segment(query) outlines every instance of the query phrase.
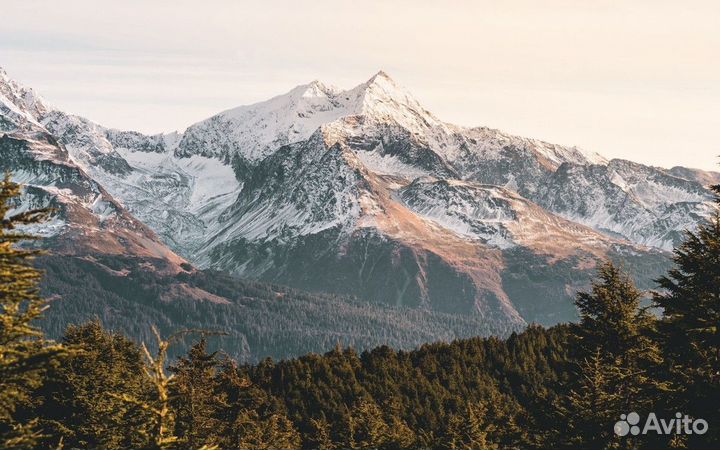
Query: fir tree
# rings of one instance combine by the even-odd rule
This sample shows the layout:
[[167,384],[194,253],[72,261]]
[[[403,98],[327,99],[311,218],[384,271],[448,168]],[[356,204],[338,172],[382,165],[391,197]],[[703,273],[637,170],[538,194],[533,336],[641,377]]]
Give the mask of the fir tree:
[[573,329],[578,349],[576,356],[579,362],[579,381],[576,387],[564,401],[565,407],[560,407],[561,413],[569,422],[571,433],[566,434],[569,444],[593,448],[605,448],[615,439],[608,426],[618,420],[620,414],[631,411],[650,412],[656,400],[668,387],[657,379],[662,360],[659,345],[651,337],[655,327],[655,319],[640,305],[642,294],[626,274],[611,263],[606,263],[598,270],[598,280],[593,282],[591,292],[578,292],[576,303],[580,313],[581,323]]
[[176,448],[178,443],[175,427],[176,411],[172,408],[170,396],[174,381],[174,374],[169,375],[165,373],[168,350],[171,344],[184,335],[195,332],[191,330],[186,330],[173,334],[169,339],[163,339],[156,328],[152,326],[152,330],[155,335],[158,348],[155,357],[151,354],[146,345],[142,343],[142,348],[145,358],[145,364],[143,370],[153,389],[153,394],[147,398],[139,398],[127,392],[111,393],[110,395],[136,407],[141,413],[148,413],[148,426],[137,430],[150,443],[149,448],[158,450]]
[[349,448],[356,448],[360,449],[373,448],[380,448],[388,442],[390,434],[390,429],[383,419],[382,412],[376,403],[371,399],[363,398],[351,409],[348,419],[348,429],[352,431],[352,435],[348,442]]
[[219,434],[222,438],[219,447],[224,448],[290,449],[299,448],[302,442],[301,437],[294,425],[287,417],[284,411],[277,410],[268,395],[251,382],[246,376],[241,374],[235,362],[231,361],[224,361],[217,376],[217,385],[221,387],[226,396],[219,414],[223,426]]
[[38,283],[41,273],[31,265],[33,258],[38,255],[38,251],[17,247],[20,242],[35,239],[32,235],[19,231],[17,227],[21,227],[40,223],[48,217],[50,209],[34,209],[11,215],[13,200],[19,197],[22,189],[6,175],[0,186],[0,447],[5,448],[22,448],[35,446],[42,434],[37,427],[37,421],[18,417],[18,408],[31,408],[31,392],[41,385],[44,374],[63,352],[63,348],[44,339],[43,333],[37,328],[36,321],[47,307],[47,303],[39,295]]
[[413,448],[417,440],[416,436],[412,429],[407,424],[398,414],[389,414],[390,417],[387,419],[389,430],[383,446],[388,449],[406,449]]
[[[696,418],[706,419],[710,424],[720,424],[720,212],[716,212],[706,223],[700,224],[695,232],[686,231],[686,239],[674,252],[674,268],[657,282],[664,291],[654,294],[654,303],[664,311],[661,326],[663,348],[669,361],[668,370],[675,392],[668,409],[682,411]],[[708,434],[700,438],[708,448],[720,446],[720,428],[711,426]],[[720,204],[720,186],[713,186],[714,191],[718,194],[717,200]]]
[[226,397],[218,383],[217,370],[220,363],[217,358],[217,353],[207,353],[207,341],[203,338],[191,348],[187,356],[181,358],[169,369],[175,376],[172,386],[171,402],[176,416],[176,433],[182,446],[190,448],[199,448],[204,445],[212,445],[220,442],[217,433],[223,428],[219,417],[221,408],[226,404]]
[[618,387],[621,383],[622,371],[601,347],[596,347],[595,351],[580,363],[580,378],[576,388],[570,391],[568,397],[562,401],[569,406],[560,406],[562,420],[557,422],[566,424],[567,428],[559,433],[560,440],[571,448],[599,449],[611,447],[620,440],[614,435],[610,425],[619,419],[618,415],[623,409],[623,399]]
[[489,425],[486,421],[487,408],[483,402],[476,403],[466,403],[459,413],[451,414],[448,419],[446,432],[442,440],[442,448],[450,450],[476,450],[497,449],[496,445],[489,441],[488,436],[496,431],[494,427]]
[[275,413],[263,418],[257,411],[247,410],[242,410],[238,415],[233,425],[235,438],[230,446],[223,448],[253,449],[262,450],[279,450],[300,448],[301,442],[300,435],[286,416]]
[[600,346],[608,353],[612,355],[622,355],[627,353],[638,346],[638,340],[642,334],[643,327],[647,327],[652,318],[645,309],[640,309],[640,302],[643,294],[635,286],[631,279],[612,263],[605,263],[599,268],[597,280],[593,282],[591,292],[578,292],[575,304],[579,310],[581,322],[580,326],[576,328],[582,347],[590,353]]
[[333,441],[330,426],[324,414],[323,414],[318,418],[314,418],[310,419],[311,430],[306,441],[308,447],[313,449],[322,450],[333,450],[337,448],[336,444]]
[[77,350],[75,354],[68,358],[60,365],[49,372],[42,387],[35,395],[46,400],[37,411],[45,428],[53,430],[53,434],[62,437],[65,445],[71,448],[101,448],[109,450],[132,448],[146,448],[150,441],[142,437],[150,434],[149,425],[152,421],[148,411],[136,408],[116,397],[120,394],[125,394],[137,399],[149,400],[153,393],[149,381],[143,371],[144,364],[142,354],[138,346],[121,334],[111,334],[105,331],[97,320],[81,326],[70,326],[63,337],[63,344]]

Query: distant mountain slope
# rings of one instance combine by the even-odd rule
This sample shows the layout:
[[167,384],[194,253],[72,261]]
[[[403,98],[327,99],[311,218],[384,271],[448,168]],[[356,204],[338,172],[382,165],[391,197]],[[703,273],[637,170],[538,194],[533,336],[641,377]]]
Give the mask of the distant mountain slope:
[[184,261],[161,242],[153,231],[130,215],[97,183],[72,161],[62,147],[57,144],[51,136],[41,132],[33,133],[0,135],[0,149],[3,157],[0,161],[0,171],[11,173],[14,180],[24,185],[26,190],[23,201],[15,206],[15,212],[35,207],[52,207],[56,209],[49,224],[37,230],[56,251],[69,254],[81,254],[100,253],[165,259],[177,266]]
[[478,317],[462,317],[433,312],[370,305],[348,298],[314,295],[265,284],[241,282],[220,273],[197,271],[157,240],[155,234],[133,218],[64,154],[48,135],[21,135],[0,136],[0,169],[12,171],[16,180],[26,185],[24,200],[16,206],[15,213],[27,208],[50,206],[58,209],[50,223],[34,231],[44,235],[43,246],[51,248],[53,255],[42,257],[38,264],[45,272],[41,288],[52,303],[43,325],[51,336],[60,337],[67,325],[98,318],[109,328],[152,343],[151,325],[156,325],[166,334],[185,328],[213,329],[229,333],[221,342],[224,350],[243,361],[253,362],[268,356],[281,358],[330,349],[338,343],[364,349],[386,344],[411,349],[425,342],[489,334],[504,335],[517,329],[487,322]]
[[667,172],[677,177],[697,182],[704,186],[707,186],[720,184],[720,172],[710,171],[706,171],[677,166],[667,170]]
[[[158,220],[150,223],[167,231],[168,236],[183,233],[183,219],[200,224],[203,214],[219,214],[234,200],[238,184],[231,169],[214,159],[199,157],[177,158],[164,152],[172,136],[147,137],[136,133],[105,130],[81,118],[63,115],[50,108],[32,91],[2,77],[1,89],[0,171],[9,171],[26,189],[13,212],[38,207],[55,207],[51,221],[28,231],[44,236],[40,244],[52,253],[39,259],[38,266],[43,269],[42,292],[52,302],[43,325],[52,337],[60,337],[68,325],[100,318],[106,327],[152,343],[151,325],[157,325],[165,335],[187,327],[227,332],[221,346],[234,357],[250,362],[269,357],[281,358],[328,350],[338,344],[364,349],[384,344],[411,349],[425,342],[489,334],[504,335],[519,328],[485,321],[480,317],[464,317],[436,312],[368,304],[353,298],[311,294],[263,283],[243,282],[215,271],[199,271],[167,247],[150,228],[133,217],[96,179],[103,179],[114,191],[137,200],[126,203]],[[71,152],[47,130],[52,128],[63,141],[74,143]],[[178,218],[167,212],[173,208],[189,210]],[[161,195],[159,202],[147,200]],[[202,233],[197,231],[196,240],[201,241]]]
[[[268,357],[277,359],[330,350],[338,344],[364,350],[387,344],[400,349],[412,349],[426,342],[449,341],[463,337],[496,335],[505,336],[518,329],[486,321],[477,316],[461,316],[411,308],[369,304],[349,297],[309,294],[288,288],[261,283],[241,281],[225,274],[209,271],[184,271],[173,275],[164,271],[147,271],[147,261],[131,257],[97,256],[92,258],[69,256],[49,256],[40,259],[39,265],[46,273],[41,288],[51,301],[43,325],[51,337],[60,337],[68,325],[98,319],[109,329],[152,344],[151,325],[157,326],[164,335],[188,328],[227,332],[227,336],[219,338],[219,347],[240,361],[255,362]],[[187,350],[189,341],[173,348],[178,355]]]
[[570,300],[575,290],[585,286],[599,259],[611,259],[625,263],[646,287],[667,267],[668,250],[680,240],[682,229],[691,228],[713,210],[712,196],[702,182],[709,176],[688,168],[660,169],[621,160],[609,160],[582,150],[514,136],[486,128],[463,128],[439,120],[386,74],[381,71],[366,82],[344,92],[316,81],[264,102],[228,110],[190,127],[183,133],[151,136],[108,129],[37,102],[28,91],[5,77],[6,122],[25,120],[29,128],[44,130],[68,150],[69,158],[140,220],[155,230],[163,242],[198,267],[226,270],[240,276],[313,290],[354,295],[369,302],[475,316],[506,330],[535,320],[547,324],[576,317]]

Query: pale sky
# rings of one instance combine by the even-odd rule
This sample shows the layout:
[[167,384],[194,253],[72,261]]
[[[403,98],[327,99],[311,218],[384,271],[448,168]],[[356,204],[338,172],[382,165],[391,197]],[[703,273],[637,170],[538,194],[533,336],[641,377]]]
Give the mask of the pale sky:
[[263,100],[315,79],[344,88],[354,87],[382,68],[440,119],[462,125],[487,126],[556,143],[577,146],[603,154],[666,167],[681,165],[718,171],[720,148],[716,134],[720,131],[720,3],[716,1],[605,1],[601,0],[437,1],[212,1],[2,0],[0,26],[0,64],[12,77],[38,90],[52,104],[110,127],[152,132],[180,130],[224,109]]

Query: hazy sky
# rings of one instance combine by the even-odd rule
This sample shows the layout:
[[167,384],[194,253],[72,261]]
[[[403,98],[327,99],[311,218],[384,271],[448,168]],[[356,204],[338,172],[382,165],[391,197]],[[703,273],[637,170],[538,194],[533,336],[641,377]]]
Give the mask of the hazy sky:
[[576,145],[612,157],[620,157],[662,166],[683,165],[718,171],[720,116],[720,3],[716,1],[604,1],[600,0],[427,2],[423,1],[201,1],[1,0],[0,64],[15,78],[37,89],[49,102],[107,126],[151,132],[178,130],[224,109],[269,98],[315,78],[346,89],[364,81],[381,68],[413,92],[425,107],[443,120],[463,125],[484,125],[561,144]]

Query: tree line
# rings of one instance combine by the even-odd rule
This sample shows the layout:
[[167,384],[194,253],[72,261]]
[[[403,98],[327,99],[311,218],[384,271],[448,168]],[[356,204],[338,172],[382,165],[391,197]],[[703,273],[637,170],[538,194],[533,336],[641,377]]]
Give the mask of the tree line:
[[[607,263],[601,266],[589,291],[578,293],[575,303],[580,316],[579,322],[546,328],[534,325],[507,338],[475,338],[427,344],[408,352],[384,346],[360,353],[338,345],[330,352],[277,361],[268,358],[256,364],[240,364],[222,352],[211,350],[204,330],[185,330],[167,337],[156,331],[152,349],[105,329],[99,321],[69,326],[57,343],[46,338],[38,327],[47,305],[37,289],[42,274],[32,265],[39,252],[16,244],[34,237],[23,233],[23,226],[43,221],[49,212],[39,209],[11,215],[11,199],[20,194],[20,187],[6,178],[0,187],[0,448],[203,449],[367,449],[682,448],[719,448],[720,438],[720,213],[699,225],[674,252],[674,267],[660,280],[649,304],[622,267]],[[691,422],[701,419],[708,425],[703,432],[643,432],[632,412],[643,418],[652,414],[665,420],[685,418]],[[198,338],[187,354],[169,359],[168,348],[189,334]]]

